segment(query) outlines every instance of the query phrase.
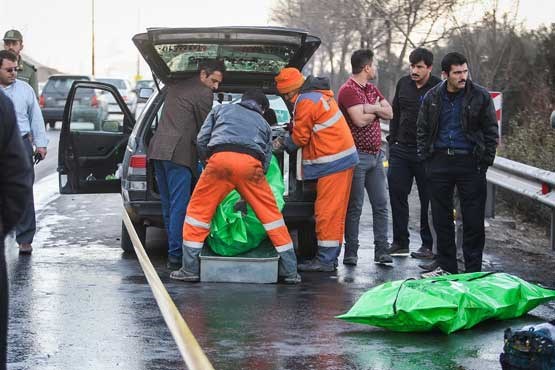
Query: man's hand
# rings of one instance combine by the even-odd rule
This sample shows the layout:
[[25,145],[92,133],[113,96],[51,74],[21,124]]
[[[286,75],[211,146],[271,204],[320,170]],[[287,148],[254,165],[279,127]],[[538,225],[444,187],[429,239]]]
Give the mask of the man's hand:
[[37,147],[36,149],[36,153],[38,153],[41,157],[41,159],[45,159],[45,158],[47,154],[47,148],[45,147]]
[[363,106],[363,112],[366,114],[374,114],[381,109],[381,105],[379,103],[373,104],[365,103]]

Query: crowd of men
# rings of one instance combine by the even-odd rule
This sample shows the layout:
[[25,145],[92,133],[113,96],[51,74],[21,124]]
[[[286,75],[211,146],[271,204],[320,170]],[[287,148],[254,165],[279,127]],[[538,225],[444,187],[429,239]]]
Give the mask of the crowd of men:
[[[225,77],[225,65],[219,61],[209,61],[200,66],[198,75],[185,82],[170,83],[159,126],[149,146],[149,159],[153,160],[162,199],[163,213],[169,237],[168,267],[174,269],[169,277],[184,281],[200,280],[198,257],[217,205],[230,190],[237,189],[253,208],[280,255],[280,278],[287,283],[300,283],[300,275],[291,272],[296,260],[287,228],[263,179],[271,153],[285,150],[291,154],[302,148],[302,179],[317,180],[314,211],[317,251],[315,258],[297,265],[297,271],[336,271],[341,248],[344,244],[343,264],[356,265],[358,261],[359,223],[366,191],[372,208],[374,244],[374,261],[379,264],[391,264],[394,256],[409,254],[408,197],[415,179],[420,199],[420,225],[421,247],[410,254],[416,258],[428,259],[423,276],[433,276],[458,272],[453,210],[457,199],[461,205],[456,217],[461,220],[458,238],[464,261],[464,272],[480,271],[485,238],[484,221],[487,169],[494,161],[498,129],[493,102],[486,89],[469,80],[468,62],[464,56],[455,52],[447,54],[441,62],[442,79],[432,75],[433,55],[428,49],[418,48],[409,55],[410,73],[398,81],[392,106],[371,81],[376,77],[373,51],[365,49],[357,50],[351,55],[352,75],[340,88],[336,100],[327,78],[310,76],[306,78],[296,68],[283,68],[275,78],[276,90],[292,108],[292,124],[288,134],[273,141],[264,120],[270,110],[262,90],[248,91],[237,106],[217,106],[211,110],[212,94]],[[380,120],[390,120],[389,166],[385,175]],[[393,222],[393,243],[388,242],[388,201],[391,205]],[[197,166],[199,159],[205,165],[196,187],[192,185],[200,172]]]
[[[225,64],[217,59],[200,64],[198,75],[188,80],[167,84],[168,92],[157,131],[150,143],[148,155],[154,166],[168,238],[168,268],[172,269],[171,279],[191,282],[199,280],[199,254],[217,206],[232,189],[236,189],[254,210],[279,254],[279,277],[283,283],[296,284],[302,280],[297,271],[336,271],[340,249],[344,246],[343,265],[358,265],[359,223],[366,191],[372,207],[375,263],[392,264],[393,256],[409,254],[408,197],[415,179],[420,200],[420,228],[421,246],[411,256],[432,260],[425,267],[428,277],[458,272],[453,210],[455,187],[461,204],[457,217],[462,218],[462,250],[465,272],[480,271],[485,238],[484,221],[487,169],[494,161],[498,129],[493,102],[486,89],[470,81],[467,58],[456,52],[447,54],[441,61],[442,79],[432,75],[433,55],[428,49],[418,48],[409,55],[409,74],[400,79],[391,105],[372,81],[377,74],[372,50],[356,50],[351,57],[352,75],[339,89],[336,100],[326,77],[305,77],[295,68],[283,68],[275,77],[276,90],[293,108],[291,129],[287,135],[273,140],[268,122],[269,101],[261,89],[244,92],[240,103],[213,106],[213,94],[225,78]],[[0,366],[5,363],[5,342],[7,326],[7,281],[4,254],[4,235],[13,229],[21,254],[30,254],[36,226],[32,188],[34,179],[33,162],[46,157],[48,140],[37,100],[36,70],[22,60],[23,36],[16,30],[9,30],[4,37],[4,50],[0,51],[0,162],[3,172],[0,181]],[[291,237],[265,178],[272,152],[302,150],[303,179],[317,180],[314,212],[318,248],[314,259],[298,264]],[[385,173],[380,120],[390,120],[389,167]],[[391,206],[393,223],[393,243],[388,242],[388,200]],[[200,172],[199,159],[205,168]]]

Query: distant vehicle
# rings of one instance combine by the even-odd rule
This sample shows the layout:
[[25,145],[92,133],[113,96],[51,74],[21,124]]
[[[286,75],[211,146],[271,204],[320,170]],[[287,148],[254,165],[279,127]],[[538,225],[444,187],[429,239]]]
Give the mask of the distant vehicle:
[[[233,104],[238,102],[243,92],[250,88],[260,87],[268,96],[274,115],[266,118],[271,126],[274,137],[284,134],[291,117],[287,105],[277,93],[274,83],[274,76],[285,66],[297,67],[300,71],[320,45],[320,39],[301,30],[269,27],[216,27],[212,28],[149,29],[146,33],[134,35],[133,41],[149,65],[157,79],[164,85],[171,81],[189,78],[198,74],[198,62],[207,58],[219,58],[224,60],[227,68],[223,81],[214,97],[215,104]],[[58,162],[60,194],[93,193],[121,193],[124,205],[139,237],[144,244],[147,226],[164,227],[159,193],[155,179],[152,163],[147,160],[148,145],[157,128],[168,88],[154,89],[141,114],[136,119],[131,113],[116,89],[109,85],[92,82],[79,82],[73,86],[70,96],[77,98],[79,90],[89,89],[106,91],[104,95],[113,94],[113,99],[119,103],[121,112],[118,125],[112,125],[109,119],[101,125],[101,130],[85,132],[74,126],[75,119],[69,114],[64,119],[60,136]],[[304,257],[314,256],[316,241],[314,221],[314,206],[316,182],[312,180],[303,180],[297,164],[297,155],[289,155],[284,152],[276,157],[283,171],[285,205],[283,211],[285,221],[289,228],[296,230],[299,254]],[[134,251],[127,228],[122,225],[121,248],[126,251]],[[66,112],[70,113],[71,97]]]
[[155,84],[153,80],[138,80],[136,83],[134,90],[137,95],[139,94],[140,89],[145,88],[150,88],[154,89],[155,88]]
[[[119,93],[127,105],[132,114],[135,115],[137,107],[137,95],[131,84],[129,80],[118,78],[97,78],[94,80],[112,85],[117,88]],[[119,112],[120,109],[117,103],[111,94],[107,94],[108,98],[110,112]]]
[[91,81],[90,77],[86,75],[63,75],[59,74],[50,76],[41,91],[39,98],[39,103],[46,126],[47,125],[54,129],[56,121],[62,121],[67,97],[72,83],[77,80]]

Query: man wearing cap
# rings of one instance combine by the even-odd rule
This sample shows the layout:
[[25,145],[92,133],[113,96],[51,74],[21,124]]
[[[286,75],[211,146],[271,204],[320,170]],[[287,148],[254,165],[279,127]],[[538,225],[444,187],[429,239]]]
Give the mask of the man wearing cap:
[[306,81],[298,69],[289,67],[282,69],[275,79],[278,92],[294,105],[292,132],[284,138],[276,138],[273,148],[277,149],[283,146],[290,154],[302,148],[302,178],[308,180],[313,179],[317,180],[317,192],[315,204],[316,233],[317,237],[318,251],[315,259],[297,266],[299,271],[335,271],[337,264],[337,259],[343,239],[345,220],[354,167],[358,162],[358,154],[347,123],[334,98],[327,78],[308,77]]
[[[34,93],[30,85],[25,82],[16,79],[18,66],[17,63],[18,59],[16,54],[7,50],[0,50],[0,89],[9,97],[13,104],[15,110],[17,122],[24,143],[25,157],[28,159],[29,169],[26,173],[29,184],[34,183],[33,158],[34,153],[42,159],[44,159],[47,153],[47,149],[48,139],[46,135],[44,122],[38,102]],[[16,232],[16,241],[19,245],[19,250],[20,254],[30,254],[32,251],[32,244],[36,228],[35,211],[34,206],[33,193],[31,189],[23,215],[15,228]]]
[[23,40],[22,35],[19,31],[14,29],[6,32],[4,36],[4,46],[5,50],[10,50],[18,56],[18,68],[17,79],[18,79],[27,83],[32,87],[37,97],[39,96],[38,90],[37,71],[35,66],[23,60],[20,53],[23,48]]

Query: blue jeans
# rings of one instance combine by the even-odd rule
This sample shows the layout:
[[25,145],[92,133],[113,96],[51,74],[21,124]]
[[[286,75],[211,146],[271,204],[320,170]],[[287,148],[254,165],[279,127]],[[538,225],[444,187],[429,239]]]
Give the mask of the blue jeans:
[[168,236],[168,255],[171,260],[182,259],[183,226],[185,215],[191,194],[192,182],[192,172],[188,167],[180,165],[168,160],[154,160],[155,173],[161,199],[163,216],[166,229]]
[[382,251],[389,246],[387,237],[388,231],[388,199],[386,185],[386,178],[383,166],[383,160],[384,156],[382,151],[375,155],[358,151],[359,162],[354,171],[353,179],[347,213],[345,228],[345,257],[356,257],[359,245],[359,223],[364,201],[364,194],[365,188],[372,206],[374,242],[376,249]]

